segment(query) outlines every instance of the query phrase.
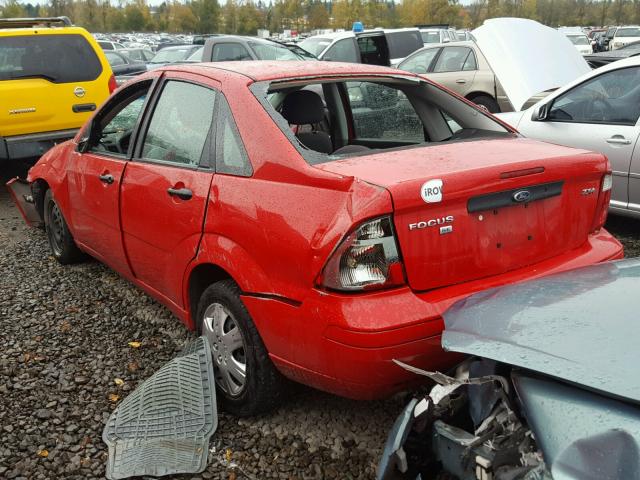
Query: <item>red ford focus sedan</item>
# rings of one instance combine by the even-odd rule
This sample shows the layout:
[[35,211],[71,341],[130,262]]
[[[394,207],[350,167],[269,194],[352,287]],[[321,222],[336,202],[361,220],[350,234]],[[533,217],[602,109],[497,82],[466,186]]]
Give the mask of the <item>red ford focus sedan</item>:
[[361,399],[383,396],[406,387],[414,378],[391,361],[395,358],[424,369],[444,369],[458,360],[440,350],[441,314],[454,301],[480,290],[623,256],[621,245],[603,229],[612,184],[609,164],[602,155],[528,140],[477,107],[417,75],[376,66],[315,62],[238,62],[169,67],[144,74],[117,90],[74,139],[49,150],[29,172],[30,194],[15,195],[29,218],[42,218],[54,256],[64,265],[93,255],[171,309],[187,326],[207,336],[212,344],[219,395],[228,410],[243,416],[267,409],[278,403],[286,377],[340,395]]

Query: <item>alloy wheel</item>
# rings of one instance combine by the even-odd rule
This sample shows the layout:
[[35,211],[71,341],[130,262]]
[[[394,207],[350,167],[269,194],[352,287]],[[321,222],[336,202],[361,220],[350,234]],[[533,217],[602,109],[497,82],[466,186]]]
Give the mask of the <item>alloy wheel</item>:
[[239,396],[244,390],[246,383],[246,370],[247,366],[245,341],[238,325],[230,311],[220,303],[212,303],[205,311],[202,326],[202,333],[210,342],[214,364],[216,382],[219,388],[228,395],[234,397]]
[[51,246],[55,255],[60,256],[63,251],[64,221],[61,213],[56,203],[51,201],[49,215],[49,223],[48,227],[50,232],[49,237],[51,242]]

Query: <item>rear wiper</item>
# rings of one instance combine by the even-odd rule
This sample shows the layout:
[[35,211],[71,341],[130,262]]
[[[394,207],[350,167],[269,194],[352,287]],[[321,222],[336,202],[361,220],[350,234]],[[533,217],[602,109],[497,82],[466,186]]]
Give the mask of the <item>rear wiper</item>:
[[9,77],[10,80],[20,79],[31,78],[42,78],[49,81],[54,82],[58,80],[58,78],[50,76],[51,75],[41,74],[26,74],[22,75],[17,75]]

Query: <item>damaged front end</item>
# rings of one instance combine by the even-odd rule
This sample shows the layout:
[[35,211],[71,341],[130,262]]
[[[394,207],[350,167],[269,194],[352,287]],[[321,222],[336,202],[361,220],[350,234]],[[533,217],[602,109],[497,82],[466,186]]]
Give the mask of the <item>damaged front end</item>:
[[401,366],[411,371],[425,376],[435,384],[427,396],[412,400],[398,418],[388,438],[382,458],[379,464],[377,478],[381,480],[408,479],[513,480],[542,480],[551,478],[533,435],[521,413],[511,379],[510,367],[485,359],[470,359],[459,366],[454,377],[425,371],[397,362]]
[[6,186],[25,221],[30,226],[34,226],[38,227],[43,225],[42,217],[37,207],[37,196],[38,198],[37,184],[31,184],[26,180],[16,177],[7,182]]

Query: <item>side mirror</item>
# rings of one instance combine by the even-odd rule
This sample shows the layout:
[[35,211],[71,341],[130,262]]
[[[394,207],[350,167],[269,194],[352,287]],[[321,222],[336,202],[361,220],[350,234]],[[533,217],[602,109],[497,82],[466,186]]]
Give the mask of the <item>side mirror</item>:
[[532,116],[532,121],[544,121],[547,119],[549,111],[549,104],[544,104],[537,107],[535,108],[533,113]]
[[77,151],[80,153],[85,153],[88,151],[90,142],[89,141],[89,137],[84,137],[80,139],[80,140],[77,147]]
[[92,132],[93,128],[92,122],[89,122],[84,129],[82,133],[82,136],[78,143],[77,151],[81,153],[86,153],[89,149],[91,143],[92,137]]

